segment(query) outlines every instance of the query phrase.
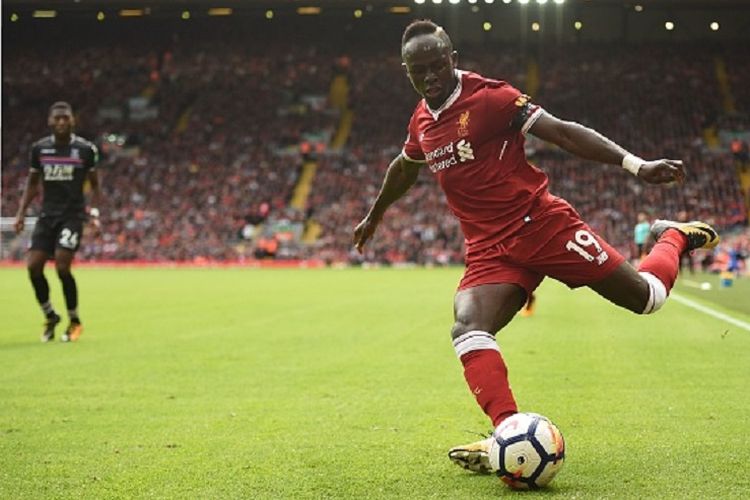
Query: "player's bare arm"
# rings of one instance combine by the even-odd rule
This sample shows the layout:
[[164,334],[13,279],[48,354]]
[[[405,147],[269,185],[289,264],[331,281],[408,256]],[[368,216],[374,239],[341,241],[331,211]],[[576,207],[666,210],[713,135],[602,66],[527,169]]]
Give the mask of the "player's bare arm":
[[418,177],[420,163],[407,160],[402,155],[398,155],[391,163],[388,168],[380,192],[365,218],[356,226],[354,233],[354,243],[357,250],[362,253],[365,244],[373,235],[385,212],[389,206],[404,195],[414,184]]
[[90,170],[88,173],[88,179],[91,189],[91,194],[89,214],[92,224],[97,231],[100,227],[100,216],[99,207],[102,199],[101,186],[99,180],[97,170]]
[[20,234],[23,230],[25,225],[25,216],[28,206],[38,193],[39,183],[41,177],[40,172],[32,170],[28,175],[27,180],[15,221],[14,227],[16,234]]
[[[625,158],[629,153],[623,148],[594,130],[575,122],[561,120],[548,113],[543,113],[530,128],[529,132],[541,139],[554,144],[579,157],[589,160],[616,165],[622,165]],[[638,165],[635,165],[636,175],[648,183],[659,184],[677,181],[681,182],[685,179],[685,174],[682,161],[666,159],[647,161],[638,159]]]
[[91,198],[90,202],[92,207],[98,207],[103,199],[97,170],[90,170],[88,173],[88,179],[91,189]]

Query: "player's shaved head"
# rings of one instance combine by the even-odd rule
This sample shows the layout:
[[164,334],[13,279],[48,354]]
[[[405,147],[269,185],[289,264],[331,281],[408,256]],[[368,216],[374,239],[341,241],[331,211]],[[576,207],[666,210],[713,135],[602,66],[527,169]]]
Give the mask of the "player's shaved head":
[[49,115],[53,114],[54,111],[58,110],[62,111],[66,111],[72,115],[72,106],[68,103],[64,101],[57,101],[50,106],[49,111]]
[[407,26],[402,37],[402,55],[403,65],[410,80],[416,92],[425,99],[428,105],[436,109],[444,102],[456,86],[458,81],[455,71],[457,60],[457,53],[453,50],[453,46],[450,38],[443,28],[429,20],[416,20]]
[[402,56],[409,41],[424,35],[434,35],[437,39],[437,43],[440,49],[447,50],[449,53],[453,51],[452,41],[447,33],[442,27],[427,19],[420,19],[412,22],[406,27],[402,36]]

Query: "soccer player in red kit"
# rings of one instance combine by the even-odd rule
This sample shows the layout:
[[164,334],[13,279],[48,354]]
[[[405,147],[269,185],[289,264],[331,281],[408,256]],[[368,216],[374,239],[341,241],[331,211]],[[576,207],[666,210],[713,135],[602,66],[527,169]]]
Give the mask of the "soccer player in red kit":
[[[447,32],[429,20],[418,20],[410,24],[403,33],[401,50],[406,73],[417,93],[422,97],[411,117],[403,150],[390,164],[380,191],[368,213],[354,230],[354,244],[360,252],[374,233],[388,206],[401,197],[416,181],[420,168],[426,166],[437,178],[453,214],[459,219],[466,240],[465,271],[454,299],[453,346],[464,368],[464,376],[477,401],[494,426],[518,411],[495,334],[509,322],[546,275],[573,287],[587,286],[615,304],[639,314],[651,314],[662,306],[677,277],[680,254],[698,248],[712,248],[720,241],[716,232],[704,222],[655,221],[650,230],[657,242],[637,270],[581,219],[568,202],[547,192],[548,177],[524,158],[524,135],[530,133],[584,159],[621,166],[644,181],[654,184],[680,182],[685,178],[681,160],[642,160],[598,133],[579,124],[554,117],[509,84],[457,69],[457,56]],[[462,467],[479,472],[489,472],[487,454],[489,439],[451,449],[448,457]]]

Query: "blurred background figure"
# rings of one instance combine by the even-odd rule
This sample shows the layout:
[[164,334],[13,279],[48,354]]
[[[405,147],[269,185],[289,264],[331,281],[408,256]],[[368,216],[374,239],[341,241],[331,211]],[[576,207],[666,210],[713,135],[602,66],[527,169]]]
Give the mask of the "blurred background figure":
[[531,292],[528,296],[527,300],[523,308],[521,309],[520,314],[523,317],[531,317],[535,313],[536,301],[536,292]]
[[647,253],[646,245],[649,237],[651,224],[647,213],[643,212],[638,212],[638,221],[634,228],[634,243],[636,247],[636,251],[634,261],[639,261],[644,258]]
[[[694,254],[691,252],[683,252],[680,257],[680,272],[683,272],[686,267],[691,275],[695,275],[695,267]],[[688,213],[684,210],[680,210],[677,215],[677,221],[682,222],[688,222],[689,220]]]

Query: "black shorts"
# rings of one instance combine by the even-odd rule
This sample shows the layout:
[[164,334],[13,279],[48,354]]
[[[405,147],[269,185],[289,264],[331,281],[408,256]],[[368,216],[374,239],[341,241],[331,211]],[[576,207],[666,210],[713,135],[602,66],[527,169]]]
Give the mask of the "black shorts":
[[59,248],[72,251],[74,252],[78,250],[83,233],[83,220],[76,218],[66,218],[40,217],[37,221],[32,234],[30,249],[43,251],[50,255],[54,255],[55,249]]

